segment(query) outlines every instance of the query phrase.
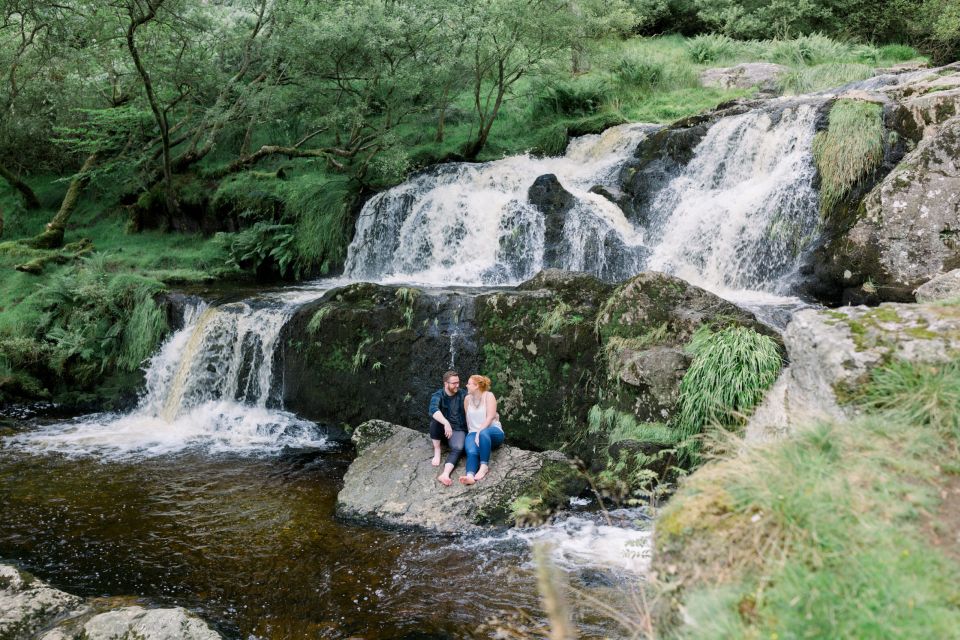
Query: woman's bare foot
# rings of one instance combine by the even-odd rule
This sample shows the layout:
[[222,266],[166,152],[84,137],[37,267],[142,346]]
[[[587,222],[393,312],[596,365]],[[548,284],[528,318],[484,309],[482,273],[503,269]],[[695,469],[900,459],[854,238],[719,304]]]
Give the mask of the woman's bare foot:
[[437,479],[443,485],[448,487],[452,485],[452,481],[450,477],[445,475],[441,475],[437,477]]
[[459,477],[459,482],[464,485],[471,485],[475,484],[475,480],[473,475],[465,475]]
[[475,477],[476,480],[481,480],[487,475],[489,471],[489,467],[485,464],[481,464],[478,472]]
[[438,467],[440,465],[440,461],[441,455],[439,451],[436,451],[431,461],[431,465],[434,467]]

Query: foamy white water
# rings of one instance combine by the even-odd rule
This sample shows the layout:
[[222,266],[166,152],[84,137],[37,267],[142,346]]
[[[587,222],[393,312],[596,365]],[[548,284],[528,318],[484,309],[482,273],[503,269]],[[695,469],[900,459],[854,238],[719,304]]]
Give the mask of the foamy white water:
[[146,389],[136,409],[128,414],[94,414],[64,423],[51,425],[4,440],[4,445],[36,453],[57,453],[70,456],[95,456],[107,459],[143,458],[199,449],[212,453],[271,454],[288,447],[326,447],[329,441],[316,425],[282,409],[282,382],[273,374],[280,330],[299,305],[321,296],[325,290],[342,282],[328,281],[241,302],[212,307],[201,303],[186,308],[183,328],[170,336],[146,366]]
[[501,534],[465,540],[463,544],[466,552],[482,554],[485,548],[519,545],[529,548],[536,544],[546,544],[550,550],[552,560],[560,568],[567,572],[576,572],[585,568],[606,570],[615,576],[633,578],[644,575],[648,572],[652,553],[652,530],[649,517],[644,511],[637,509],[620,509],[610,513],[612,525],[598,513],[565,516],[551,524],[528,528],[512,528]]
[[815,169],[811,157],[817,106],[804,104],[784,110],[776,120],[769,112],[755,110],[742,115],[721,119],[710,128],[685,170],[658,194],[651,207],[649,270],[664,271],[714,291],[751,289],[777,293],[786,290],[800,264],[803,250],[813,238],[818,226],[818,196],[813,187]]
[[[362,209],[344,269],[349,278],[444,284],[456,283],[470,285],[515,283],[527,279],[547,265],[612,276],[605,245],[616,242],[623,271],[639,271],[643,234],[632,226],[619,207],[588,189],[596,185],[613,186],[620,167],[648,132],[656,128],[650,125],[621,125],[598,135],[584,136],[572,141],[563,157],[535,158],[524,154],[482,164],[457,163],[440,166],[374,197]],[[565,219],[560,264],[544,265],[545,222],[541,213],[528,202],[527,192],[538,176],[554,173],[563,187],[575,197],[575,204]]]

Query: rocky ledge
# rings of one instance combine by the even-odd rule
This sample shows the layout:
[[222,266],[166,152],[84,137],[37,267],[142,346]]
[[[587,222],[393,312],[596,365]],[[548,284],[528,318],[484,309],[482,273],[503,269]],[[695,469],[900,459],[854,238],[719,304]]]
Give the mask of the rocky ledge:
[[10,640],[219,640],[221,636],[209,628],[204,621],[182,608],[147,609],[140,606],[121,606],[116,599],[98,599],[89,601],[56,589],[27,573],[8,565],[0,565],[0,639]]
[[906,304],[886,303],[874,308],[864,306],[825,310],[804,310],[795,315],[783,336],[790,362],[748,423],[746,433],[748,441],[761,441],[782,436],[813,420],[846,418],[853,409],[848,400],[856,395],[874,369],[894,360],[911,362],[941,363],[960,358],[960,305],[950,302],[925,304]]
[[492,525],[508,524],[511,520],[511,506],[518,498],[535,495],[539,500],[560,500],[582,489],[581,481],[563,454],[553,451],[538,453],[504,445],[492,454],[489,476],[472,486],[461,485],[456,479],[465,472],[462,460],[453,473],[454,485],[445,488],[436,479],[439,470],[431,465],[432,446],[428,435],[401,426],[378,420],[372,420],[357,426],[352,435],[358,454],[346,473],[344,485],[337,498],[337,513],[339,517],[385,526],[416,529],[443,534],[467,533]]

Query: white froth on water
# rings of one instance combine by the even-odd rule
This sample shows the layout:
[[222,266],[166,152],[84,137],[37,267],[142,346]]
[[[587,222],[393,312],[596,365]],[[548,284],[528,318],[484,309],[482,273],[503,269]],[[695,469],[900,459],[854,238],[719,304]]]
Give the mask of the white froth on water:
[[[642,246],[643,234],[626,219],[621,209],[607,199],[588,190],[595,185],[614,186],[619,168],[650,129],[651,125],[621,125],[599,134],[580,137],[571,142],[563,157],[541,158],[523,155],[480,164],[458,163],[440,166],[372,198],[361,211],[346,262],[345,273],[353,279],[398,280],[427,283],[477,285],[514,283],[527,279],[544,267],[545,222],[541,213],[527,201],[527,192],[537,177],[552,173],[576,200],[562,231],[566,249],[558,267],[603,274],[603,245],[614,237],[628,255]],[[639,269],[639,252],[631,266]]]
[[184,315],[184,327],[170,336],[151,359],[145,373],[145,391],[136,409],[128,414],[94,414],[5,439],[4,445],[36,453],[56,453],[72,456],[96,456],[109,459],[158,456],[199,449],[212,453],[270,454],[288,447],[325,447],[329,442],[316,425],[282,409],[282,378],[273,375],[280,330],[300,304],[319,297],[336,282],[326,281],[253,299],[214,307],[199,303],[187,306]]
[[682,173],[657,195],[651,207],[650,256],[645,268],[670,273],[714,292],[745,289],[778,292],[785,290],[800,265],[803,252],[818,228],[818,196],[812,185],[816,170],[811,159],[817,105],[805,104],[783,110],[777,119],[766,112],[757,110],[720,120],[710,128]]
[[199,450],[212,454],[229,453],[248,455],[274,454],[286,448],[325,448],[329,442],[315,425],[288,412],[244,405],[233,402],[210,401],[196,406],[171,421],[139,411],[127,415],[107,414],[88,415],[73,421],[44,427],[38,430],[5,439],[4,445],[34,454],[56,453],[72,457],[92,456],[107,460],[139,459]]
[[586,569],[609,571],[613,576],[631,578],[642,577],[648,573],[650,566],[653,533],[648,516],[639,510],[619,510],[612,513],[611,524],[597,514],[567,516],[551,524],[530,528],[513,528],[500,535],[471,539],[464,542],[470,552],[481,552],[487,548],[513,545],[520,543],[529,548],[536,544],[546,544],[550,550],[552,560],[560,568],[569,573],[575,573]]

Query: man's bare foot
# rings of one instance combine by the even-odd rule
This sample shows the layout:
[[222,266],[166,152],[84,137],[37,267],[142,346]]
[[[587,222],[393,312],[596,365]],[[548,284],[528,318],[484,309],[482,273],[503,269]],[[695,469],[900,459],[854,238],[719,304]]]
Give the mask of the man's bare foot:
[[471,475],[465,475],[459,477],[459,482],[464,485],[471,485],[475,484],[475,478]]
[[450,477],[442,475],[441,475],[437,477],[437,481],[439,481],[443,485],[448,487],[452,485],[452,481]]
[[481,464],[478,472],[475,477],[476,480],[481,480],[488,474],[489,470],[488,465]]
[[440,464],[440,460],[441,456],[440,452],[436,452],[431,461],[431,465],[437,468]]

